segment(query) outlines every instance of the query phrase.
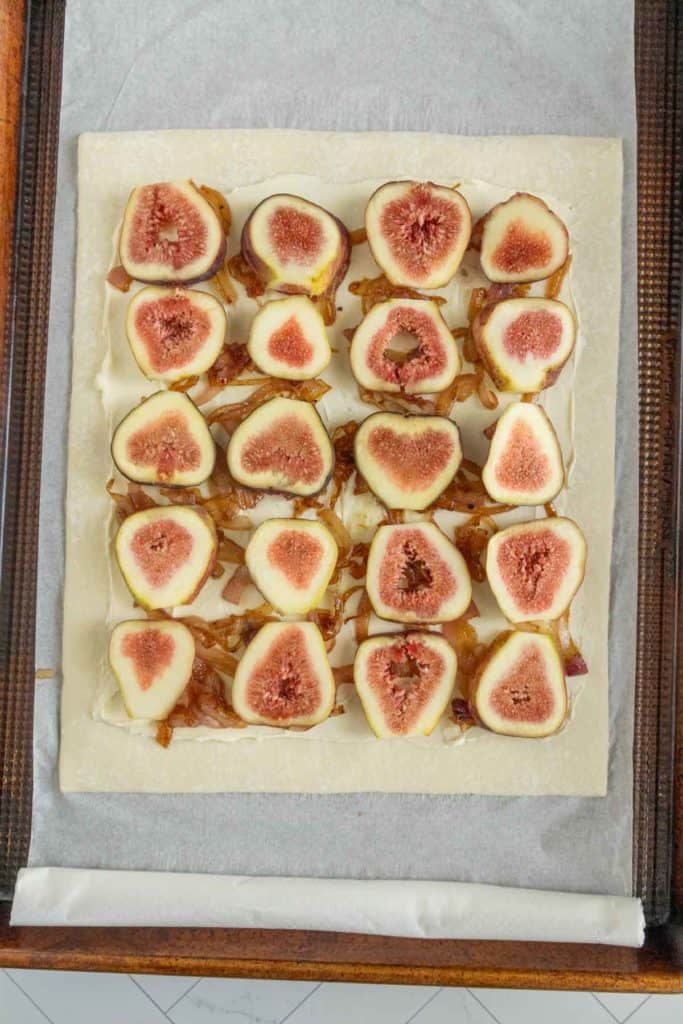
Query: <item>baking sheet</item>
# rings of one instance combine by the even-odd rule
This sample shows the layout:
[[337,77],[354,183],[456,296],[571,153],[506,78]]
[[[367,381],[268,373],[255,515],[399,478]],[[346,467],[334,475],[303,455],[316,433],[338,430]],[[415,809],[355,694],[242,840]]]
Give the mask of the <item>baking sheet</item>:
[[[625,138],[624,266],[617,461],[617,497],[611,615],[611,751],[608,793],[606,800],[361,796],[210,796],[199,798],[60,795],[55,786],[58,678],[37,683],[33,863],[327,876],[456,878],[589,891],[628,893],[631,883],[632,700],[636,530],[635,500],[636,402],[634,292],[634,123],[631,7],[626,4],[515,4],[386,4],[378,12],[360,4],[255,4],[227,9],[224,4],[118,3],[115,9],[72,1],[68,13],[49,357],[41,519],[41,568],[37,659],[40,666],[58,666],[61,605],[66,394],[69,386],[74,228],[75,139],[79,131],[149,127],[273,126],[330,129],[427,129],[456,132],[521,134],[532,131],[614,135]],[[178,68],[193,55],[202,56],[193,70],[191,90]]]
[[[549,136],[490,138],[398,133],[215,132],[87,133],[80,138],[76,310],[67,500],[67,549],[60,784],[73,790],[346,792],[350,791],[604,794],[607,762],[607,618],[613,496],[613,461],[620,284],[621,141]],[[128,300],[103,284],[127,195],[139,180],[190,177],[217,187],[231,200],[234,223],[228,251],[238,244],[240,226],[255,204],[274,191],[302,194],[338,215],[349,225],[362,224],[365,202],[382,180],[408,178],[458,181],[476,219],[515,191],[526,188],[541,195],[569,227],[574,262],[562,298],[579,308],[580,333],[573,359],[541,400],[557,427],[569,471],[567,485],[555,502],[558,512],[576,519],[586,535],[589,554],[586,578],[572,608],[572,630],[589,667],[588,675],[570,681],[572,705],[568,726],[546,741],[512,739],[474,728],[459,741],[446,718],[430,737],[378,744],[358,706],[302,734],[264,730],[180,730],[193,744],[174,741],[166,751],[133,730],[114,732],[109,722],[130,723],[125,713],[116,716],[117,698],[95,708],[97,690],[117,688],[105,664],[109,624],[131,615],[134,605],[108,550],[114,511],[104,485],[113,471],[108,452],[112,429],[140,397],[159,387],[143,380],[128,351],[123,323]],[[375,411],[359,402],[341,329],[358,322],[361,302],[343,286],[337,294],[338,317],[328,334],[339,354],[321,376],[335,386],[317,405],[327,429]],[[496,417],[474,398],[453,408],[466,456],[483,461],[488,447],[482,431]],[[471,288],[483,282],[476,259],[468,258],[444,295],[443,315],[451,327],[464,323]],[[474,625],[485,643],[507,627],[486,584],[473,589],[480,614]],[[186,613],[216,618],[232,610],[219,599],[221,580],[207,584]],[[245,337],[255,304],[244,299],[229,311],[232,338]],[[347,281],[377,272],[366,248],[354,251]],[[351,625],[335,645],[333,662],[350,663],[356,648]],[[268,514],[289,514],[287,501],[269,499],[249,513],[255,521]],[[543,514],[543,509],[521,509],[498,518],[500,527]],[[356,540],[370,540],[373,532],[357,537],[344,491],[339,511]],[[438,524],[448,532],[467,516],[437,513]],[[217,396],[213,404],[244,399],[238,388]],[[596,435],[592,411],[599,405],[605,418]],[[319,175],[295,174],[313,166]],[[371,633],[387,627],[371,620]]]

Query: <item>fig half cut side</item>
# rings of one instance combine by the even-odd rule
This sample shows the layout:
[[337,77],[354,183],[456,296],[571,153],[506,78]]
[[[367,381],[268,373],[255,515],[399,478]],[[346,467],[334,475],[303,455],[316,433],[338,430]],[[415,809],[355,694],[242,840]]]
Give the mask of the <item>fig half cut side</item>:
[[124,214],[119,246],[121,264],[130,277],[142,282],[157,284],[193,284],[210,278],[217,272],[224,260],[226,251],[226,237],[220,218],[191,180],[148,184],[134,189],[131,193]]
[[109,648],[109,662],[118,684],[129,717],[154,721],[163,720],[171,711],[190,680],[195,654],[195,644],[191,631],[179,621],[126,620],[117,624],[111,632]]
[[119,471],[130,480],[145,484],[159,484],[182,487],[199,485],[211,475],[215,462],[215,444],[204,417],[188,396],[180,392],[160,391],[146,399],[127,414],[117,427],[112,438],[112,457]]
[[150,379],[171,382],[202,374],[212,366],[222,349],[227,334],[227,319],[223,306],[214,296],[205,291],[159,286],[147,286],[134,295],[129,304],[126,319],[126,332],[131,351],[142,373]]
[[235,480],[249,488],[302,496],[308,496],[319,492],[324,488],[332,472],[334,464],[334,452],[327,432],[314,406],[305,401],[276,397],[256,408],[234,431],[229,441],[227,453],[228,468]]
[[393,284],[418,288],[435,289],[446,285],[456,273],[469,243],[472,223],[470,209],[464,197],[455,189],[426,182],[396,181],[387,183],[373,193],[366,208],[365,223],[368,242],[375,260]]
[[560,446],[552,423],[544,410],[539,406],[529,402],[513,402],[505,410],[496,423],[487,459],[482,471],[482,480],[490,497],[496,502],[506,505],[539,505],[550,502],[564,486],[564,466]]
[[373,636],[363,641],[358,648],[354,663],[354,682],[367,719],[374,733],[380,738],[430,735],[446,709],[454,687],[458,659],[451,645],[439,634],[428,632],[410,632],[387,636]]
[[189,604],[200,590],[215,565],[217,550],[217,536],[213,521],[204,510],[186,505],[177,505],[141,510],[127,517],[119,526],[114,545],[116,558],[123,577],[132,595],[140,606],[149,610],[174,607]]
[[255,531],[246,548],[246,565],[254,582],[267,601],[280,612],[286,614],[303,614],[317,607],[325,592],[337,562],[338,548],[332,534],[320,521],[304,519],[275,518],[263,522]]
[[482,360],[496,387],[504,392],[536,393],[552,385],[573,351],[576,338],[576,321],[569,307],[558,300],[528,297],[507,299],[485,307],[476,318],[472,326],[473,337]]
[[563,221],[539,198],[527,193],[516,193],[510,199],[493,207],[482,221],[480,256],[482,270],[489,280],[497,283],[532,282],[548,278],[565,263],[569,252],[569,236]]
[[359,384],[371,390],[412,394],[432,393],[442,390],[452,383],[461,366],[461,359],[453,337],[436,304],[428,299],[389,299],[373,306],[354,332],[350,350],[351,369]]
[[411,623],[434,623],[450,621],[463,615],[470,603],[472,594],[470,577],[465,560],[458,550],[436,525],[430,522],[384,525],[377,530],[369,549],[366,584],[367,592],[374,611],[379,617],[387,620]]
[[251,326],[247,347],[252,360],[263,373],[279,378],[293,380],[313,379],[326,368],[331,358],[331,350],[323,318],[311,300],[304,295],[296,295],[266,303],[255,316]]
[[584,536],[578,526],[570,518],[554,517],[513,525],[494,534],[489,541],[486,556],[486,572],[490,586],[503,614],[512,622],[558,619],[568,607],[584,577],[587,548]]
[[241,239],[242,255],[266,286],[276,291],[318,296],[340,283],[348,267],[351,249],[348,231],[338,219],[319,206],[301,197],[285,194],[278,194],[265,199],[252,211],[243,228]]
[[370,488],[389,509],[425,510],[451,482],[461,462],[462,452],[458,428],[453,421],[445,417],[412,415],[378,412],[365,419],[355,434],[354,445],[356,466]]
[[335,700],[335,683],[322,636],[315,623],[271,622],[262,626],[243,654],[237,668],[232,686],[231,702],[238,715],[248,723],[283,727],[296,726],[312,726],[326,719],[333,709]]
[[479,665],[472,681],[470,700],[478,719],[483,726],[496,733],[516,737],[539,738],[551,735],[559,730],[566,719],[568,708],[567,690],[561,657],[553,640],[549,636],[516,631],[508,631],[498,635]]

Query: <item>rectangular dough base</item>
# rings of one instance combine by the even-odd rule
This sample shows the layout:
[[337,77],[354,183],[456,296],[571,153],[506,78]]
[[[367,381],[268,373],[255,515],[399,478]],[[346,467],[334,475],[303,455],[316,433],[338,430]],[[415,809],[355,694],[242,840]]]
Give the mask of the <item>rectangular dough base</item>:
[[[615,403],[619,329],[621,227],[621,145],[619,140],[538,136],[477,138],[411,133],[334,134],[285,131],[175,131],[84,135],[80,139],[77,278],[69,450],[60,771],[60,787],[66,791],[222,792],[227,791],[314,792],[382,791],[386,792],[604,795],[606,788],[608,737],[607,631],[613,501]],[[447,181],[476,177],[506,188],[552,193],[572,208],[573,289],[587,346],[577,370],[575,455],[571,512],[588,536],[589,562],[581,600],[590,611],[591,630],[580,639],[591,672],[567,729],[548,741],[520,741],[485,733],[464,745],[414,746],[407,742],[347,743],[289,743],[287,737],[258,741],[177,743],[165,750],[152,741],[92,719],[93,688],[106,647],[107,559],[101,533],[110,505],[102,486],[103,463],[108,447],[104,417],[95,379],[103,359],[105,342],[102,331],[103,283],[111,256],[111,231],[103,214],[113,195],[125,197],[139,182],[190,177],[211,183],[216,165],[232,187],[284,173],[312,173],[331,181],[408,177]]]

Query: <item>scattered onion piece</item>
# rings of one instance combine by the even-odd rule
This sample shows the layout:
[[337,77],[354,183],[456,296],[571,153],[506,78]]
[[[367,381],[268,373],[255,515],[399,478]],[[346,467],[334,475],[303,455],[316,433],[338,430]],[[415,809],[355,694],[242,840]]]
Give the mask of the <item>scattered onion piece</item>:
[[240,601],[244,592],[251,582],[251,577],[248,568],[244,565],[239,565],[221,591],[221,597],[226,601],[232,604],[238,604]]
[[106,277],[106,281],[118,290],[124,293],[128,292],[133,281],[121,264],[112,268],[108,273]]
[[230,206],[227,200],[223,194],[217,190],[205,185],[201,185],[198,190],[209,203],[212,207],[218,216],[226,236],[230,233],[232,222],[232,215]]
[[245,343],[233,343],[224,345],[216,360],[208,370],[207,377],[209,386],[222,388],[233,382],[251,363],[250,357]]
[[391,298],[414,299],[429,299],[439,305],[444,304],[447,300],[441,296],[427,296],[409,287],[392,284],[385,275],[382,274],[375,278],[366,278],[349,283],[349,290],[352,294],[360,296],[363,315],[367,314],[374,305]]
[[246,261],[240,251],[226,262],[231,277],[240,282],[245,289],[248,297],[252,298],[256,298],[261,296],[265,293],[266,287],[254,270]]
[[220,423],[227,433],[232,433],[238,424],[255,409],[271,398],[283,396],[314,403],[324,396],[330,389],[330,385],[319,379],[309,380],[297,383],[272,377],[244,401],[220,406],[206,416],[208,424]]

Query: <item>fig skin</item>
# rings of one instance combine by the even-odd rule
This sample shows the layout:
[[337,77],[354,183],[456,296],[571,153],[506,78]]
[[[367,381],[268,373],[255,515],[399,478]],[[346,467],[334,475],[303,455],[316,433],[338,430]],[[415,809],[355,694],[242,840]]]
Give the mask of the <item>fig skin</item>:
[[[436,303],[429,299],[394,299],[376,303],[368,312],[354,332],[349,355],[353,375],[362,387],[387,393],[430,394],[443,390],[451,384],[461,367],[460,355],[452,335]],[[426,332],[435,331],[436,351],[443,361],[441,368],[413,381],[388,380],[372,369],[371,362],[375,357],[383,368],[387,361],[386,352],[391,350],[392,341],[403,333],[413,334],[418,341],[417,353],[424,353],[424,341],[416,332],[421,328]],[[411,366],[412,356],[404,365]],[[395,371],[398,377],[403,367]]]
[[[119,257],[121,264],[130,277],[147,284],[168,285],[190,285],[199,283],[214,276],[223,264],[227,249],[227,239],[219,216],[192,181],[155,183],[140,186],[131,192],[124,213],[119,244]],[[160,187],[171,188],[179,194],[178,201],[191,203],[204,222],[211,239],[210,251],[204,259],[205,266],[187,270],[160,269],[161,265],[152,263],[147,273],[144,269],[144,263],[136,263],[126,254],[133,230],[132,221],[139,203],[147,190]],[[197,257],[192,263],[199,263],[201,258]]]
[[[335,454],[328,433],[316,408],[310,403],[293,399],[275,397],[255,409],[240,423],[231,436],[227,450],[228,469],[235,480],[246,488],[277,494],[309,497],[322,492],[327,486],[334,470]],[[291,416],[302,416],[307,427],[311,429],[317,442],[324,471],[313,483],[270,485],[256,479],[256,472],[251,474],[243,469],[240,459],[241,452],[250,439],[250,432],[258,423],[258,435],[268,429],[267,419],[271,414],[275,423]]]
[[[268,602],[278,611],[284,614],[305,614],[318,606],[326,590],[336,566],[338,555],[337,545],[330,531],[318,520],[276,518],[265,521],[257,528],[247,546],[245,554],[246,565],[255,584]],[[287,575],[285,570],[268,563],[268,548],[273,543],[277,543],[278,536],[293,532],[301,537],[317,541],[319,548],[318,580],[299,586],[283,578]]]
[[[500,504],[521,506],[545,504],[553,500],[562,489],[565,482],[565,473],[561,449],[552,423],[546,412],[539,406],[532,403],[513,402],[507,407],[496,423],[487,459],[482,472],[482,481],[490,497]],[[546,471],[547,476],[545,481],[534,486],[532,481],[526,490],[507,485],[499,480],[497,471],[507,454],[512,463],[508,470],[514,475],[515,469],[528,476],[537,469]],[[520,426],[527,431],[522,443],[538,446],[544,465],[539,465],[538,458],[530,462],[529,453],[514,465],[516,443],[514,433]]]
[[[482,362],[498,390],[509,393],[537,393],[553,385],[559,376],[562,369],[574,351],[576,338],[576,320],[570,309],[561,300],[532,298],[511,298],[484,306],[472,324],[472,335]],[[495,323],[510,314],[522,315],[526,312],[532,313],[543,311],[556,313],[565,326],[569,326],[569,341],[560,342],[559,354],[548,358],[546,367],[542,365],[543,360],[536,360],[540,363],[534,376],[528,373],[528,357],[522,362],[521,367],[515,367],[512,356],[504,356],[508,363],[507,368],[493,350],[496,338],[490,338],[490,331],[495,329]],[[515,371],[524,377],[514,378]]]
[[[404,415],[396,413],[377,412],[366,418],[356,432],[354,440],[354,453],[357,469],[369,487],[387,508],[422,511],[435,501],[451,482],[460,465],[462,453],[458,428],[454,422],[446,417],[431,415]],[[410,492],[401,489],[400,483],[394,481],[386,467],[382,467],[381,462],[370,450],[370,442],[373,432],[378,428],[384,428],[410,443],[423,432],[423,436],[435,432],[446,435],[452,443],[453,451],[444,468],[436,478],[437,482]],[[410,460],[405,464],[410,467]]]
[[[447,707],[453,691],[457,667],[457,657],[451,645],[439,633],[415,631],[385,635],[373,635],[359,644],[354,662],[354,682],[368,723],[378,738],[389,738],[429,735],[435,728]],[[389,717],[382,707],[382,695],[389,696],[390,704],[395,704],[386,688],[373,686],[370,662],[375,654],[393,649],[401,656],[411,657],[416,661],[427,652],[441,661],[441,672],[426,699],[422,711],[400,730],[393,728]],[[399,702],[403,687],[399,686]]]
[[[334,708],[336,688],[322,635],[313,622],[268,622],[261,627],[244,652],[235,672],[230,700],[236,713],[247,723],[286,728],[293,726],[312,726],[327,719]],[[284,685],[284,691],[276,692],[272,689],[279,684],[267,676],[280,661],[288,676],[278,685]],[[302,679],[301,673],[310,672],[315,688],[314,693],[306,693],[306,681]],[[287,656],[286,647],[288,643],[293,645],[293,653]],[[304,703],[305,707],[297,712],[296,700]],[[280,708],[278,714],[273,713],[273,705]],[[301,656],[301,647],[305,649],[305,661]]]
[[[217,559],[218,539],[214,521],[203,508],[185,505],[174,506],[170,505],[141,510],[127,517],[120,525],[114,541],[114,553],[122,576],[127,587],[139,606],[147,610],[181,606],[190,604],[201,590],[214,568]],[[204,540],[208,542],[205,561],[201,571],[191,576],[187,591],[179,594],[176,600],[168,601],[169,593],[154,594],[154,590],[162,589],[145,580],[144,571],[129,553],[129,546],[139,529],[152,523],[167,520],[171,520],[187,531],[204,527]],[[186,563],[182,563],[177,569],[181,570]],[[165,581],[167,588],[170,581]]]
[[[324,321],[317,309],[309,298],[303,295],[292,295],[263,305],[252,321],[247,348],[252,360],[263,373],[283,379],[300,381],[315,378],[328,366],[332,354]],[[291,320],[295,320],[312,351],[309,356],[307,365],[300,367],[288,365],[284,360],[278,359],[267,351],[267,346],[278,332],[284,329]],[[276,321],[280,317],[279,326],[264,327],[267,321]],[[310,329],[307,335],[305,328]]]
[[[182,379],[202,374],[212,366],[222,349],[227,336],[228,321],[224,308],[220,302],[208,292],[167,286],[146,286],[135,294],[129,303],[126,316],[126,333],[131,352],[140,370],[148,379],[169,382],[175,382]],[[159,302],[162,312],[167,305],[169,319],[176,313],[170,306],[173,300],[179,300],[188,306],[183,312],[189,319],[195,312],[209,320],[209,336],[200,342],[200,347],[193,356],[177,367],[171,366],[165,369],[156,369],[136,322],[138,315],[143,315],[147,305],[152,306]]]
[[[241,250],[244,259],[266,286],[276,291],[286,294],[303,294],[313,298],[335,290],[346,275],[351,255],[351,244],[349,234],[344,224],[331,213],[318,205],[301,197],[288,194],[278,194],[266,198],[254,208],[244,225],[241,237]],[[280,276],[261,254],[258,245],[254,239],[254,220],[259,214],[263,206],[275,200],[281,200],[281,206],[287,206],[287,201],[297,208],[301,203],[301,211],[313,218],[323,219],[324,223],[333,224],[338,233],[338,251],[323,272],[319,271],[315,274],[310,282],[289,280],[284,276]]]
[[[373,258],[393,285],[433,290],[445,286],[457,272],[470,240],[472,221],[470,209],[464,197],[455,189],[430,182],[405,180],[388,182],[378,188],[371,197],[366,207],[365,224],[367,239]],[[416,247],[415,232],[410,230],[411,224],[421,229],[425,226],[425,208],[417,212],[415,204],[428,208],[431,203],[437,234],[442,224],[446,206],[451,208],[458,222],[456,243],[451,245],[439,259],[432,253],[430,270],[421,271],[402,267],[394,254],[399,247],[405,249],[408,257],[416,255],[420,264],[430,263],[430,258],[420,259],[420,254],[415,252]],[[397,207],[408,204],[409,210],[402,213],[408,223],[404,228],[405,238],[387,238],[388,226],[382,222],[393,207],[396,220],[400,221],[401,217]],[[435,240],[426,239],[426,244],[434,248]],[[391,226],[400,231],[400,222]]]
[[[480,259],[483,272],[489,280],[495,283],[525,283],[547,279],[566,262],[569,251],[569,235],[566,227],[559,217],[538,197],[528,193],[518,192],[505,201],[494,206],[477,225],[481,230]],[[524,224],[526,218],[527,237],[518,241],[519,246],[529,246],[529,237],[536,238],[536,245],[546,245],[550,250],[545,260],[541,252],[536,252],[536,261],[543,260],[542,265],[533,265],[533,255],[529,256],[531,263],[526,269],[513,267],[508,270],[497,265],[495,258],[511,229],[515,229],[520,223]],[[528,226],[530,217],[537,222],[529,233]],[[520,219],[511,221],[516,212]]]
[[[111,631],[109,649],[109,664],[119,686],[126,710],[130,718],[157,721],[165,719],[177,702],[190,679],[195,655],[195,643],[192,633],[182,622],[174,620],[149,621],[137,619],[119,622]],[[134,660],[136,653],[143,661],[147,676],[141,677]],[[142,641],[142,646],[136,650],[135,638],[147,637],[149,642]],[[153,666],[148,662],[156,657],[157,665]],[[131,650],[127,650],[127,644],[132,640]]]
[[[472,595],[470,574],[462,554],[436,525],[430,522],[418,522],[409,524],[383,525],[378,528],[370,546],[367,563],[366,590],[374,612],[378,617],[388,621],[412,623],[438,623],[451,621],[463,615],[470,604]],[[399,540],[413,545],[415,532],[421,535],[430,555],[436,553],[432,565],[439,571],[440,562],[446,562],[447,571],[442,570],[442,583],[449,584],[455,579],[453,592],[445,595],[436,608],[420,612],[408,607],[402,609],[382,598],[382,572],[391,566],[389,553]],[[428,584],[418,584],[417,589],[430,590],[434,579]],[[424,560],[417,556],[418,569]],[[399,562],[405,561],[401,555]]]
[[[120,473],[133,482],[144,484],[158,484],[170,487],[181,487],[196,486],[204,482],[213,472],[216,454],[215,443],[203,416],[188,396],[180,392],[159,391],[145,399],[122,419],[115,429],[111,444],[112,459]],[[149,462],[136,467],[134,460],[128,453],[130,440],[138,436],[169,413],[182,419],[188,424],[193,443],[197,446],[199,454],[199,465],[192,471],[174,469],[171,475],[159,472],[158,463],[148,470],[144,468]],[[155,419],[144,418],[154,415]]]
[[[584,579],[587,552],[586,541],[578,525],[569,518],[557,516],[550,518],[543,518],[513,525],[494,534],[489,541],[486,553],[486,575],[495,598],[503,614],[512,623],[531,621],[555,621],[566,611]],[[528,554],[520,563],[522,587],[528,578],[533,594],[530,599],[541,600],[540,592],[544,583],[543,570],[535,568],[545,559],[552,559],[552,553],[542,550],[546,539],[544,535],[549,533],[553,538],[559,538],[560,545],[558,557],[565,564],[555,567],[565,580],[554,586],[543,607],[527,610],[512,593],[499,568],[500,550],[519,537],[541,537],[540,541],[528,540]]]
[[[501,633],[495,638],[477,667],[471,681],[469,700],[479,725],[497,734],[520,738],[537,739],[555,735],[565,723],[568,712],[568,696],[561,657],[551,636],[509,630]],[[537,721],[525,721],[521,716],[516,719],[497,712],[492,705],[492,696],[496,690],[496,677],[490,678],[492,673],[506,670],[504,658],[509,658],[508,670],[514,670],[526,651],[535,649],[537,656],[543,660],[546,676],[550,683],[546,690],[552,692],[552,704],[544,719]]]

